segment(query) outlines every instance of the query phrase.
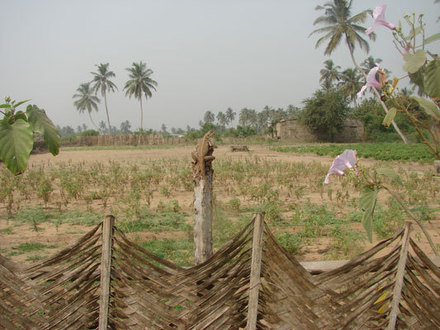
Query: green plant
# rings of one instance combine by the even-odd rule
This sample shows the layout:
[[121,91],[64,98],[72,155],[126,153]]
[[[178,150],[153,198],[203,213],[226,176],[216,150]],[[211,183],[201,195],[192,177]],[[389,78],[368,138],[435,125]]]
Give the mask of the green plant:
[[34,133],[39,133],[43,135],[44,140],[50,151],[53,155],[57,155],[59,151],[60,137],[57,129],[48,117],[43,109],[39,109],[36,105],[28,105],[25,112],[18,110],[16,108],[29,100],[22,101],[17,103],[6,96],[4,104],[0,104],[0,113],[4,114],[0,122],[0,159],[12,173],[17,174],[21,173],[26,169],[28,160],[34,144]]
[[303,244],[303,239],[301,235],[302,234],[295,233],[291,233],[287,231],[276,232],[275,236],[278,242],[289,252],[295,255],[299,255],[301,253],[301,249]]

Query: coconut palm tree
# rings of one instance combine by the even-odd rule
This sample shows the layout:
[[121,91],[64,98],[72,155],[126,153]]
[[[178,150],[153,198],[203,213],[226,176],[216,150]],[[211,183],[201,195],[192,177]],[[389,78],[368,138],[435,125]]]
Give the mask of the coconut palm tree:
[[225,115],[226,115],[227,122],[228,124],[232,124],[233,120],[234,121],[236,115],[236,111],[235,113],[232,108],[229,107],[227,110]]
[[361,88],[363,84],[361,80],[361,76],[356,69],[348,68],[341,73],[340,78],[340,82],[338,85],[351,100],[353,103],[354,107],[357,107],[357,103],[356,101],[358,92]]
[[[314,47],[317,48],[325,42],[328,41],[324,54],[330,56],[344,38],[349,50],[352,61],[357,70],[363,74],[366,80],[366,75],[357,63],[354,57],[354,53],[355,45],[357,44],[368,53],[369,49],[369,44],[360,34],[364,34],[367,29],[359,24],[365,22],[368,14],[373,14],[371,9],[365,10],[351,17],[351,9],[352,1],[342,0],[334,0],[331,2],[327,2],[322,6],[317,6],[315,10],[324,10],[324,15],[317,18],[313,24],[315,25],[319,24],[324,26],[311,32],[309,36],[319,32],[325,35],[318,39]],[[404,142],[408,145],[408,141],[393,120],[393,126]],[[381,101],[379,92],[373,88],[373,90],[386,113],[388,113],[388,109],[383,101]],[[375,41],[375,33],[370,33],[369,38]]]
[[[367,14],[371,14],[371,10],[365,10],[358,14],[351,17],[351,7],[352,1],[347,2],[346,0],[333,0],[333,2],[328,2],[321,6],[317,6],[315,10],[324,10],[324,15],[319,17],[314,21],[313,25],[322,24],[326,26],[315,30],[310,35],[310,36],[316,33],[325,33],[325,35],[318,40],[315,46],[316,48],[326,41],[329,41],[324,53],[326,55],[330,56],[344,38],[352,56],[356,43],[368,52],[369,48],[368,42],[364,39],[362,37],[360,33],[365,33],[366,28],[358,24],[366,22]],[[374,39],[375,35],[370,33],[370,38]]]
[[147,65],[141,61],[138,63],[133,62],[131,67],[126,69],[129,73],[130,80],[127,81],[124,87],[125,95],[130,97],[134,95],[140,102],[141,116],[141,121],[140,126],[141,132],[143,129],[143,115],[142,98],[144,94],[146,99],[147,100],[152,97],[152,90],[156,91],[157,82],[150,77],[153,73],[153,71],[145,66]]
[[90,73],[94,76],[92,81],[93,87],[95,94],[100,90],[102,95],[104,99],[107,118],[108,130],[109,134],[111,134],[111,128],[109,115],[106,95],[108,91],[114,92],[115,88],[117,90],[116,85],[109,79],[116,76],[114,73],[108,69],[110,63],[101,64],[97,65],[98,71]]
[[334,80],[335,81],[339,81],[341,73],[338,70],[342,68],[339,65],[335,66],[333,60],[329,59],[324,62],[325,66],[324,69],[321,69],[320,72],[321,75],[320,82],[325,90],[329,90],[333,85]]
[[100,101],[98,97],[93,94],[93,90],[90,86],[90,83],[82,83],[78,89],[75,91],[79,92],[72,96],[77,99],[74,103],[74,105],[81,114],[87,110],[91,122],[96,129],[99,130],[97,126],[93,120],[91,114],[93,110],[98,111],[98,105],[97,105]]

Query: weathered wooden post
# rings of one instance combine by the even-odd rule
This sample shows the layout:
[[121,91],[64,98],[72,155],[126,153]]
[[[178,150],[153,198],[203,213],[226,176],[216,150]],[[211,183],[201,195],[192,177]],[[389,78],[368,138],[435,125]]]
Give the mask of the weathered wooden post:
[[252,330],[256,329],[258,310],[259,294],[261,283],[261,271],[262,255],[264,220],[264,213],[259,213],[255,215],[254,225],[252,247],[251,270],[250,276],[249,293],[248,308],[247,321],[246,330]]
[[195,152],[192,152],[192,161],[194,184],[195,184],[194,191],[194,256],[196,265],[202,263],[210,258],[213,254],[212,231],[213,205],[213,175],[212,162],[215,158],[213,155],[214,147],[210,139],[215,132],[209,130],[198,143]]
[[101,265],[100,288],[100,295],[99,328],[100,330],[107,329],[108,325],[109,312],[110,294],[111,266],[112,248],[113,228],[115,219],[112,215],[108,215],[103,219],[102,238],[102,250]]

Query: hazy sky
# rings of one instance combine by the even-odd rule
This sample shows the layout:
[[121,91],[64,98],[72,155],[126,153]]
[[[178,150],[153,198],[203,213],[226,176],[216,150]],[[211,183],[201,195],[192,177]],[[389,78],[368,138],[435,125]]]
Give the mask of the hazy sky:
[[[75,127],[83,123],[91,127],[87,114],[78,114],[73,104],[72,96],[81,83],[92,80],[91,72],[96,70],[95,64],[110,62],[110,69],[117,75],[113,80],[120,90],[108,96],[108,102],[111,124],[118,127],[122,121],[129,120],[134,130],[140,126],[139,101],[127,98],[122,90],[128,75],[125,69],[135,62],[143,61],[155,72],[152,76],[158,83],[157,91],[144,105],[144,128],[160,129],[162,123],[177,128],[196,127],[207,110],[217,113],[231,107],[238,113],[244,106],[259,111],[266,105],[285,108],[289,104],[301,107],[301,102],[319,88],[319,72],[325,60],[324,47],[315,49],[314,45],[319,35],[308,37],[314,28],[313,21],[323,12],[314,10],[316,6],[326,1],[285,0],[51,0],[0,0],[0,98],[8,95],[17,100],[32,99],[32,103],[44,108],[56,125]],[[424,12],[428,35],[439,32],[440,26],[436,21],[440,13],[440,4],[434,4],[434,0],[388,0],[386,18],[396,24],[405,13]],[[384,27],[377,27],[377,42],[370,42],[371,49],[369,55],[383,59],[383,64],[398,75],[402,74],[402,59],[392,45],[392,33]],[[345,43],[330,57],[344,69],[352,66]],[[353,6],[353,13],[376,6],[382,1],[356,0]],[[103,100],[98,113],[92,113],[95,123],[106,119]],[[360,63],[368,56],[364,51],[356,51],[355,56]],[[364,26],[369,27],[372,21],[371,17]],[[434,47],[438,53],[440,41]]]

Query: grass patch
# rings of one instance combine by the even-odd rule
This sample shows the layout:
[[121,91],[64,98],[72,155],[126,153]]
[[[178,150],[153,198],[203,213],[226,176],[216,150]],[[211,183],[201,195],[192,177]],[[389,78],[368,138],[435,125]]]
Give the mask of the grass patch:
[[79,225],[92,226],[96,225],[101,222],[103,218],[102,214],[93,213],[84,211],[76,210],[70,210],[66,212],[63,212],[56,216],[56,220],[57,224],[67,223],[72,224]]
[[169,239],[162,240],[151,240],[141,243],[141,246],[146,249],[150,252],[162,258],[173,262],[178,265],[183,266],[189,266],[193,265],[193,241],[186,239],[173,240]]
[[[28,253],[38,251],[42,251],[46,249],[50,249],[57,248],[57,246],[55,245],[48,245],[40,243],[26,242],[28,243],[23,243],[12,247],[10,252],[6,255],[9,257]],[[32,261],[36,261],[40,259],[35,259],[37,260],[30,260]]]

